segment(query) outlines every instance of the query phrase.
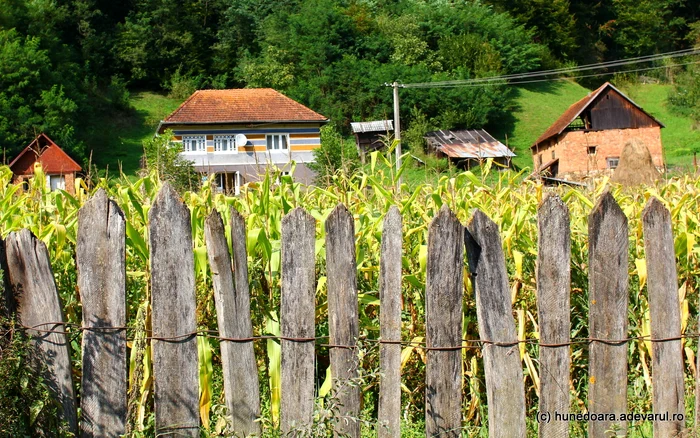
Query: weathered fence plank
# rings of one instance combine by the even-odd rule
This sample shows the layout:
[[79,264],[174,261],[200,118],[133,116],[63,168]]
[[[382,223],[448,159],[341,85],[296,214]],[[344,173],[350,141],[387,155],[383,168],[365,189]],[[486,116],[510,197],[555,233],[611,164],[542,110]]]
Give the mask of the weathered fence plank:
[[150,231],[152,302],[152,339],[156,432],[160,436],[199,436],[199,397],[198,393],[199,375],[197,343],[194,334],[196,328],[194,263],[189,209],[184,204],[170,185],[166,183],[159,192],[149,213]]
[[12,294],[9,279],[6,252],[6,242],[0,238],[0,292],[2,292],[2,296],[0,296],[0,311],[4,316],[8,316],[15,312],[15,300]]
[[526,437],[525,412],[525,400],[522,369],[513,314],[505,260],[497,225],[482,212],[476,209],[469,223],[465,235],[469,267],[476,296],[477,314],[480,338],[493,343],[486,343],[483,348],[484,366],[486,381],[490,437]]
[[425,305],[426,319],[426,401],[426,437],[461,437],[462,353],[463,298],[464,242],[464,227],[445,203],[429,226]]
[[76,254],[77,258],[78,284],[81,297],[84,327],[97,328],[84,330],[82,344],[81,408],[82,412],[81,431],[83,437],[120,436],[126,434],[127,401],[127,376],[126,329],[103,329],[107,327],[126,327],[125,219],[122,212],[114,201],[108,199],[104,189],[100,189],[79,211]]
[[[281,275],[282,279],[281,298],[281,335],[288,338],[305,339],[315,338],[315,219],[301,208],[296,208],[282,219]],[[281,379],[282,383],[281,406],[281,429],[283,434],[302,435],[304,431],[311,431],[313,421],[314,401],[315,343],[282,339],[281,344]]]
[[[78,434],[76,401],[71,374],[70,349],[67,337],[64,333],[65,329],[62,306],[55,283],[46,246],[27,229],[17,232],[13,232],[7,237],[6,244],[9,280],[13,291],[21,323],[27,327],[36,327],[36,330],[26,330],[32,336],[41,360],[47,365],[46,381],[51,391],[62,406],[61,415],[72,433]],[[49,330],[61,332],[46,333]]]
[[326,237],[326,263],[330,343],[337,346],[330,349],[331,370],[335,392],[340,406],[336,426],[336,435],[340,434],[353,438],[359,437],[360,433],[359,415],[360,411],[360,389],[358,384],[352,380],[358,377],[359,359],[357,353],[356,344],[359,333],[357,279],[353,216],[344,205],[340,204],[332,212],[325,223]]
[[[223,338],[249,338],[253,336],[248,283],[245,221],[235,209],[231,209],[231,235],[233,254],[233,265],[229,252],[223,223],[220,215],[215,209],[205,220],[205,237],[211,270],[219,333]],[[222,340],[220,345],[226,402],[233,432],[244,436],[260,434],[260,423],[255,421],[260,415],[260,407],[258,373],[252,341],[243,343]]]
[[[589,217],[588,235],[589,239],[589,334],[592,339],[589,349],[589,412],[593,414],[614,414],[618,417],[627,411],[627,342],[614,342],[627,338],[628,314],[628,225],[626,217],[610,193],[606,192],[597,202]],[[606,431],[615,430],[622,434],[626,432],[627,422],[613,421],[608,418],[596,418],[588,423],[589,436],[594,438],[607,436]]]
[[401,316],[402,294],[401,289],[402,267],[402,220],[398,207],[392,206],[384,219],[381,247],[379,292],[380,298],[380,337],[382,341],[398,342],[395,344],[382,344],[380,348],[380,368],[382,376],[380,382],[377,434],[379,438],[400,437],[401,381],[400,366],[401,347],[399,343],[401,339]]
[[663,414],[668,413],[669,417],[667,421],[654,421],[654,437],[673,437],[680,436],[685,424],[684,420],[676,419],[672,416],[685,413],[684,400],[684,382],[682,353],[680,308],[678,297],[678,283],[672,227],[670,213],[657,198],[651,197],[642,214],[647,271],[647,285],[649,301],[652,339],[678,338],[674,340],[652,343],[653,408],[655,413]]
[[[540,385],[539,414],[542,420],[539,425],[539,437],[549,437],[564,438],[568,436],[569,421],[558,421],[555,413],[565,414],[569,413],[570,396],[569,385],[570,363],[569,347],[570,337],[570,268],[571,250],[569,210],[559,197],[554,195],[546,197],[538,209],[538,226],[537,291],[538,319],[540,331]],[[542,344],[555,344],[550,347]]]

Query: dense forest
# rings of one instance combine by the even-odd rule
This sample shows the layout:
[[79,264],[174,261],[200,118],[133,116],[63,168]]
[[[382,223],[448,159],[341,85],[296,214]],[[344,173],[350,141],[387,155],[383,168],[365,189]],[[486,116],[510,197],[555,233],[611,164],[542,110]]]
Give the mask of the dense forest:
[[[46,131],[78,160],[87,160],[88,138],[95,138],[106,115],[129,111],[129,89],[163,90],[182,99],[198,88],[273,87],[325,115],[342,130],[353,120],[391,116],[391,91],[383,83],[398,80],[404,83],[473,78],[585,64],[678,50],[696,45],[700,31],[700,2],[693,0],[503,0],[476,1],[460,0],[135,0],[116,2],[109,0],[0,0],[0,142],[5,160],[11,159],[37,132]],[[402,96],[402,110],[408,122],[416,116],[438,127],[487,126],[509,109],[510,95],[508,87],[494,86],[411,90]],[[696,94],[689,92],[677,99],[679,106],[691,106],[700,101]],[[698,85],[696,75],[679,73],[680,81],[689,90]]]

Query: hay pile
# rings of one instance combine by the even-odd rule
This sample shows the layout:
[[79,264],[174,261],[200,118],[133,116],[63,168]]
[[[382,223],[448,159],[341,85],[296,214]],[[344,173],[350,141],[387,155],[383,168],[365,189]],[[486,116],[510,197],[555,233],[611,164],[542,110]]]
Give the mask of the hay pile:
[[612,176],[611,181],[627,186],[634,186],[644,184],[652,184],[661,176],[653,163],[651,155],[645,144],[640,139],[632,139],[625,145],[621,154],[619,163]]

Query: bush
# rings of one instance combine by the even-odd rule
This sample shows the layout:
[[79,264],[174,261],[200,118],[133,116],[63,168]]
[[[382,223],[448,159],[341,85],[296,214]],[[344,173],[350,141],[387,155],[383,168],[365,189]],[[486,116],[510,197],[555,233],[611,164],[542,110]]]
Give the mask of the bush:
[[350,175],[355,172],[359,165],[358,160],[358,152],[354,142],[345,140],[339,132],[331,125],[326,125],[320,129],[321,147],[314,150],[315,162],[308,165],[317,175],[316,179],[318,184],[327,186],[330,185],[330,177],[338,171],[342,169],[346,175]]
[[201,184],[201,178],[194,168],[191,162],[183,158],[180,154],[181,150],[180,146],[172,142],[173,134],[171,130],[166,130],[163,134],[154,137],[143,142],[145,163],[147,171],[155,173],[160,180],[168,182],[179,192],[183,192],[186,190],[195,190],[199,188]]

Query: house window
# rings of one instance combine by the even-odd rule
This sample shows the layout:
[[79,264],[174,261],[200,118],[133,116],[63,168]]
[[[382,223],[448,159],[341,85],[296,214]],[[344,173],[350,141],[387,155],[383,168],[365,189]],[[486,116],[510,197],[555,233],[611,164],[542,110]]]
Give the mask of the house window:
[[268,151],[288,151],[288,139],[287,134],[271,134],[266,136],[267,146]]
[[58,189],[65,190],[65,175],[47,175],[47,185],[50,191],[54,191]]
[[596,155],[596,152],[597,146],[588,146],[587,150],[587,154],[590,155]]
[[197,135],[195,136],[183,136],[182,138],[183,148],[184,152],[188,153],[197,152],[205,152],[206,137],[203,135]]
[[235,136],[231,135],[214,135],[214,144],[215,152],[235,152],[237,151],[235,143]]
[[553,161],[556,157],[554,148],[551,153],[551,158]]
[[608,169],[614,169],[618,167],[619,163],[619,157],[608,157],[606,160]]

